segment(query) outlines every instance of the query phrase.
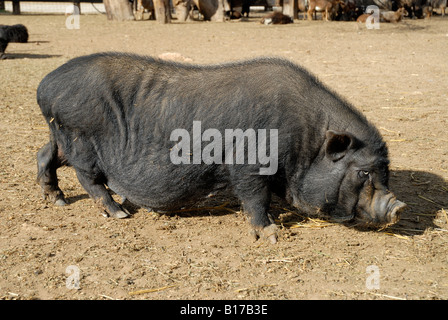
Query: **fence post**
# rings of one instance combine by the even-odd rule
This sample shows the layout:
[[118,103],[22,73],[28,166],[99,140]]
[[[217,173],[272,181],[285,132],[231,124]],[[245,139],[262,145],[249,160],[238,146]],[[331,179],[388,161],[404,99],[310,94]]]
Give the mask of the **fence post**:
[[16,15],[20,15],[21,11],[20,13],[20,1],[18,0],[13,0],[12,2],[13,10],[13,14]]
[[293,19],[298,19],[298,0],[283,0],[283,14],[290,16]]
[[103,0],[103,1],[105,8],[108,21],[109,20],[117,20],[119,21],[134,20],[134,16],[133,12],[132,7],[128,0]]
[[74,0],[73,5],[77,7],[78,7],[79,13],[80,15],[81,13],[81,4],[79,0]]

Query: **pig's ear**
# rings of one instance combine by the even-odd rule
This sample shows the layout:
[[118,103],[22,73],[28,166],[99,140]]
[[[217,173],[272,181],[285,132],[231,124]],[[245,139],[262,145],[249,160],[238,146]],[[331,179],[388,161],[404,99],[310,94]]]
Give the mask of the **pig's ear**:
[[326,133],[326,155],[333,161],[337,161],[343,158],[350,149],[354,146],[356,138],[351,134],[347,132],[339,132],[328,130]]

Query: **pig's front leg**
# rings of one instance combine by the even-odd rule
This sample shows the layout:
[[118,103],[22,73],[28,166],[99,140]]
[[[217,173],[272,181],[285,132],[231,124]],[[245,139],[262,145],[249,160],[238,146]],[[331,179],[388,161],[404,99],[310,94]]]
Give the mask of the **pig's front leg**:
[[250,179],[251,181],[240,182],[235,188],[235,192],[237,196],[242,202],[243,210],[248,217],[252,228],[252,233],[255,239],[262,238],[268,239],[271,243],[275,244],[277,241],[277,233],[278,229],[268,211],[270,205],[271,195],[270,191],[266,183],[258,181],[253,181],[257,179]]

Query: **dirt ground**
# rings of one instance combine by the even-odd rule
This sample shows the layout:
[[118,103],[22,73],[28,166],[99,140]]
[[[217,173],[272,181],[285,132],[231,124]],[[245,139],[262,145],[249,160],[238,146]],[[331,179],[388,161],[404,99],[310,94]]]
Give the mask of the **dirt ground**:
[[[259,24],[256,16],[248,21],[219,23],[195,22],[160,25],[153,21],[109,22],[104,15],[81,15],[79,30],[66,29],[64,15],[28,15],[14,16],[1,14],[0,24],[25,23],[30,33],[29,44],[10,43],[7,49],[8,59],[0,61],[0,299],[448,299],[448,19],[437,16],[430,20],[407,20],[399,24],[381,24],[379,30],[368,30],[354,22],[295,21],[293,25],[267,26]],[[300,212],[292,213],[283,204],[276,202],[271,206],[281,230],[278,244],[274,245],[262,240],[254,241],[249,235],[249,226],[235,199],[223,196],[209,200],[202,210],[160,215],[127,204],[133,215],[130,219],[116,220],[103,217],[78,182],[72,168],[59,169],[60,185],[70,203],[66,207],[57,207],[41,199],[40,187],[36,183],[36,151],[48,141],[49,132],[36,101],[36,88],[45,75],[71,58],[100,51],[124,51],[150,55],[177,52],[197,63],[215,63],[259,56],[279,56],[288,58],[308,68],[325,83],[348,99],[379,127],[390,149],[391,169],[391,188],[408,206],[398,224],[382,230],[366,230],[303,217]],[[74,281],[79,274],[79,289],[73,288]],[[225,209],[207,209],[225,204]]]

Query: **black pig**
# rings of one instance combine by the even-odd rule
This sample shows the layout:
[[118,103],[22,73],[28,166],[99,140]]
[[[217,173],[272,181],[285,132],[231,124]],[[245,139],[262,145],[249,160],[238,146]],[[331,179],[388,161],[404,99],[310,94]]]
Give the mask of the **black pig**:
[[[382,225],[396,222],[405,204],[397,200],[388,188],[389,164],[387,147],[377,129],[357,110],[301,67],[286,60],[275,58],[259,58],[246,61],[206,66],[183,64],[123,53],[100,53],[73,59],[47,75],[41,82],[37,91],[37,100],[50,129],[50,142],[40,149],[37,155],[38,177],[44,196],[61,206],[66,203],[58,184],[56,169],[64,164],[73,166],[80,182],[91,197],[102,205],[108,215],[118,218],[128,217],[128,212],[112,198],[106,187],[140,206],[157,210],[178,209],[225,186],[229,187],[240,200],[256,234],[276,241],[276,228],[268,212],[272,193],[277,194],[299,209],[308,213],[325,212],[335,221],[358,220],[367,224]],[[268,139],[272,148],[266,147],[277,160],[275,171],[268,174],[259,174],[266,163],[248,161],[248,157],[238,164],[234,160],[233,149],[225,150],[226,143],[216,143],[212,163],[190,161],[212,139],[193,139],[193,154],[188,153],[183,163],[173,163],[173,152],[181,143],[171,136],[177,128],[191,134],[195,123],[200,123],[200,134],[211,131],[224,133],[230,129],[253,130],[259,138],[261,130],[277,130],[278,139]],[[245,151],[249,150],[249,134],[246,134]]]
[[27,43],[29,37],[27,28],[23,24],[11,25],[13,26],[5,25],[0,25],[0,59],[4,59],[5,55],[4,54],[9,42]]

